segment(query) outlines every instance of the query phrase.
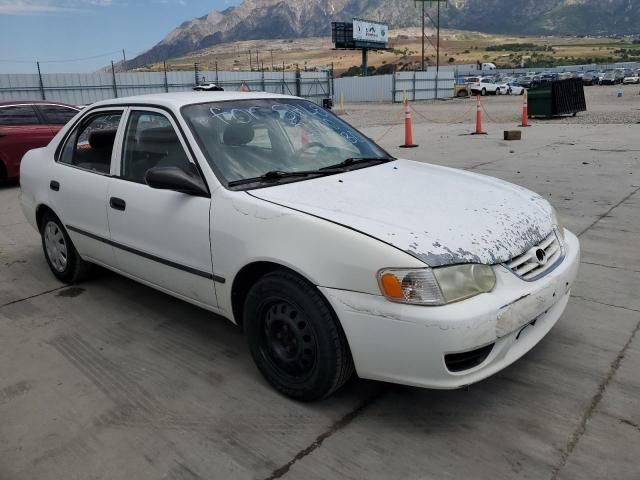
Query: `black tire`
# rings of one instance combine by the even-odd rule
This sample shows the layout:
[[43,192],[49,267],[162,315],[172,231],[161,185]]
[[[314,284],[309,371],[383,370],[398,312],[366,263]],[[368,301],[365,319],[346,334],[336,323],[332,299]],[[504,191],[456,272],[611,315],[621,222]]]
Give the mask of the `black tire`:
[[[76,283],[84,279],[89,273],[92,265],[82,259],[75,248],[68,234],[59,219],[52,212],[46,212],[43,216],[40,226],[42,245],[45,258],[53,274],[61,281],[65,283]],[[58,243],[60,249],[64,247],[66,254],[66,261],[63,265],[54,259],[55,255],[47,247],[47,233],[49,228],[59,233],[59,239]]]
[[525,89],[522,89],[520,93],[520,95],[524,95],[525,93]]
[[486,96],[487,90],[486,92],[486,88],[482,88],[481,92],[481,96]]
[[277,271],[265,275],[250,290],[245,301],[244,316],[244,328],[252,356],[258,368],[265,378],[277,391],[296,400],[311,401],[326,398],[343,385],[353,374],[354,366],[346,338],[337,318],[316,287],[294,274],[286,271]]

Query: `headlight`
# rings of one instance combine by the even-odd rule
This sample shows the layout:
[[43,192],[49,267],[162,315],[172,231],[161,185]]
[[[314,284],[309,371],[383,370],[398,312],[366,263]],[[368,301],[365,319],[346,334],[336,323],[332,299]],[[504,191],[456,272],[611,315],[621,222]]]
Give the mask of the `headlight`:
[[382,292],[388,300],[395,302],[420,305],[441,305],[466,299],[481,293],[489,292],[494,288],[496,279],[492,267],[479,264],[465,264],[432,269],[428,268],[412,270],[406,269],[385,269],[378,273],[379,284]]
[[554,207],[550,207],[552,208],[551,221],[555,230],[557,231],[560,236],[562,242],[564,243],[565,237],[564,227],[560,221],[557,211]]

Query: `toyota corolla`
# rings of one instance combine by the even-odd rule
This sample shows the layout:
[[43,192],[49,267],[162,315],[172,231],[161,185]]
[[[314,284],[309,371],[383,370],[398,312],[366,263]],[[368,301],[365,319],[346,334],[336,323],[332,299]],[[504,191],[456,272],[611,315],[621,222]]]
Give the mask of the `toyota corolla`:
[[68,123],[47,147],[27,152],[21,167],[21,202],[26,217],[41,235],[44,255],[54,275],[63,282],[78,282],[96,264],[221,315],[242,327],[258,369],[275,389],[293,398],[308,401],[326,397],[344,384],[355,371],[360,377],[436,389],[459,388],[481,380],[505,368],[526,353],[546,335],[564,312],[579,263],[579,240],[561,224],[552,206],[537,194],[501,180],[464,171],[395,158],[329,111],[301,98],[264,93],[202,92],[152,95],[94,103]]

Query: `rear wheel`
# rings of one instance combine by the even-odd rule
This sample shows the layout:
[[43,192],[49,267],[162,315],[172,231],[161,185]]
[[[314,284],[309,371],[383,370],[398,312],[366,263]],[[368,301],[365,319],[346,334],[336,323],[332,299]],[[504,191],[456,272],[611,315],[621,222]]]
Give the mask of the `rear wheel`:
[[84,261],[79,255],[67,233],[60,221],[54,214],[48,212],[44,214],[41,223],[41,229],[42,244],[46,260],[53,274],[61,281],[67,283],[75,283],[85,278],[90,269],[90,264]]
[[244,326],[252,356],[258,368],[266,379],[276,390],[294,399],[305,401],[317,400],[328,396],[343,385],[352,375],[354,368],[347,342],[338,320],[315,287],[293,273],[278,271],[266,275],[251,288],[245,301]]
[[487,92],[486,89],[487,88],[482,88],[481,93],[482,96],[485,96]]

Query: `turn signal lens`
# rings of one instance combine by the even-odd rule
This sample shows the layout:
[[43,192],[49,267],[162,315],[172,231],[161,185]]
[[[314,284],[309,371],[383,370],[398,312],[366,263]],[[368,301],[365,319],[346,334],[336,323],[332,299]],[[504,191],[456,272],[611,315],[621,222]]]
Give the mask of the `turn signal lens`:
[[380,283],[382,287],[384,294],[388,297],[398,299],[403,299],[403,294],[402,287],[400,282],[396,276],[390,273],[386,273],[380,277]]
[[389,269],[379,272],[379,283],[382,292],[388,300],[396,302],[420,305],[440,305],[444,303],[442,295],[431,269],[427,268],[423,269],[412,270],[404,269]]

